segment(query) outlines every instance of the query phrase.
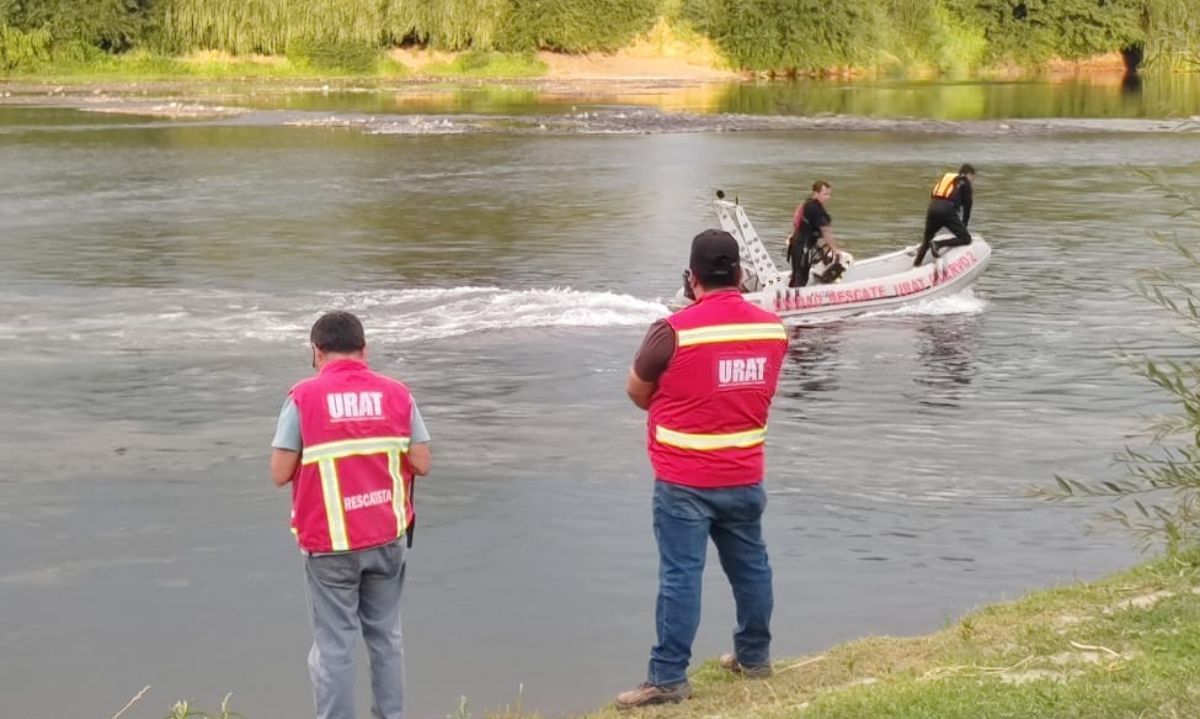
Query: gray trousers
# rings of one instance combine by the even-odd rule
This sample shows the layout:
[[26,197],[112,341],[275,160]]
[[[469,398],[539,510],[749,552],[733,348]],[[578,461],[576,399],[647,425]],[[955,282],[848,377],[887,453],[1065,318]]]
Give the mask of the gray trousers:
[[378,719],[404,719],[405,681],[400,606],[405,571],[405,542],[402,538],[387,545],[346,553],[307,556],[305,562],[314,638],[308,661],[314,692],[317,719],[355,719],[354,685],[355,681],[355,644],[361,630],[368,650],[373,698],[372,715]]

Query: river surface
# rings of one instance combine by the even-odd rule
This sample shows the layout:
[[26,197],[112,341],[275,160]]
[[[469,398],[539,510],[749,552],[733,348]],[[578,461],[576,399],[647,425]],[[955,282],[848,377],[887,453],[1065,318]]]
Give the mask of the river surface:
[[[1130,292],[1135,270],[1171,262],[1146,235],[1170,227],[1169,205],[1130,171],[1156,169],[1189,192],[1200,188],[1200,137],[1195,132],[1141,131],[1120,123],[1029,135],[881,130],[579,132],[405,136],[287,125],[292,111],[246,100],[259,111],[241,118],[177,121],[45,107],[0,107],[0,544],[0,689],[6,717],[59,719],[110,716],[147,683],[154,688],[126,717],[159,717],[179,697],[212,709],[231,691],[231,707],[252,718],[310,716],[311,698],[305,662],[309,639],[301,560],[287,530],[289,494],[271,488],[265,466],[276,415],[289,385],[308,374],[307,328],[324,309],[351,309],[365,320],[372,364],[411,385],[433,437],[434,471],[417,488],[420,525],[410,563],[404,616],[412,717],[445,717],[465,695],[476,712],[512,703],[553,716],[589,709],[642,680],[653,631],[656,556],[650,526],[651,475],[644,451],[644,417],[623,395],[625,373],[646,326],[666,312],[695,233],[715,223],[709,199],[718,187],[738,196],[763,236],[775,244],[814,178],[831,180],[836,233],[859,258],[917,240],[929,185],[939,172],[968,160],[979,168],[972,228],[992,241],[993,262],[972,291],[916,307],[815,326],[796,326],[770,424],[767,536],[776,576],[775,655],[799,655],[863,635],[929,633],[973,608],[1058,582],[1095,577],[1137,561],[1126,536],[1086,531],[1099,505],[1047,504],[1024,495],[1055,476],[1115,477],[1109,460],[1161,400],[1113,358],[1116,344],[1168,353],[1185,349],[1170,321]],[[728,650],[733,609],[723,577],[710,565],[697,659]],[[614,111],[611,99],[575,98],[476,109],[502,119],[522,113]],[[1181,118],[1195,112],[1195,87],[1168,112],[1146,102],[1135,111],[1049,113],[1070,118]],[[364,111],[321,93],[293,101],[306,112]],[[968,118],[1042,117],[1033,108]],[[459,94],[420,112],[454,113]],[[761,113],[809,112],[768,102]]]

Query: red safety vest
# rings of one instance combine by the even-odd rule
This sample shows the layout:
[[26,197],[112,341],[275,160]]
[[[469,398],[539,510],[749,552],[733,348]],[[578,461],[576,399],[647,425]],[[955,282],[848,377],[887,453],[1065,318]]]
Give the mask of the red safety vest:
[[931,194],[932,198],[939,199],[951,199],[956,186],[956,182],[959,176],[959,173],[945,173],[942,177],[933,187]]
[[751,485],[761,482],[764,474],[763,444],[766,436],[769,405],[776,389],[787,346],[787,333],[778,316],[746,302],[737,290],[708,292],[697,302],[666,319],[676,332],[676,349],[652,397],[648,417],[648,443],[651,462],[658,479],[691,487],[712,488]]
[[404,535],[415,518],[411,500],[413,476],[407,455],[410,444],[412,399],[404,384],[370,371],[363,361],[342,358],[326,364],[318,375],[295,384],[290,393],[298,408],[302,443],[300,468],[293,482],[292,528],[302,549],[312,552],[330,552],[364,549],[389,543]]

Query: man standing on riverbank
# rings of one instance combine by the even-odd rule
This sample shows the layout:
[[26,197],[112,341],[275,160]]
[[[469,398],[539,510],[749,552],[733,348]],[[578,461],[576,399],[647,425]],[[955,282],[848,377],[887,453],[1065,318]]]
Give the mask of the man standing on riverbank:
[[763,446],[769,409],[787,347],[787,334],[778,317],[745,301],[738,289],[741,273],[737,242],[726,231],[706,230],[693,239],[687,277],[697,302],[650,327],[627,378],[627,394],[637,406],[648,411],[648,449],[656,478],[653,502],[653,524],[660,557],[656,620],[657,642],[651,651],[646,683],[617,696],[616,705],[622,709],[683,700],[692,694],[686,674],[699,621],[702,577],[708,540],[711,536],[735,597],[737,625],[733,635],[734,653],[721,658],[722,667],[756,678],[769,675],[770,616],[773,608],[772,575],[761,530],[761,517],[765,507]]
[[[933,187],[927,213],[922,241],[914,262],[914,267],[921,265],[928,250],[935,259],[943,248],[954,246],[968,245],[973,241],[968,229],[973,201],[973,191],[972,182],[975,176],[975,168],[969,164],[963,164],[956,173],[945,173]],[[932,237],[943,227],[951,230],[955,238],[933,242]]]
[[364,331],[360,320],[349,312],[329,312],[318,319],[311,329],[314,376],[292,387],[279,417],[270,460],[271,477],[277,487],[292,483],[292,528],[304,555],[314,637],[308,663],[314,688],[317,719],[356,719],[354,703],[355,646],[360,630],[369,651],[374,716],[380,719],[404,719],[405,687],[400,609],[407,549],[415,518],[412,500],[413,477],[427,475],[431,465],[428,432],[407,388],[402,383],[372,372],[366,364]]

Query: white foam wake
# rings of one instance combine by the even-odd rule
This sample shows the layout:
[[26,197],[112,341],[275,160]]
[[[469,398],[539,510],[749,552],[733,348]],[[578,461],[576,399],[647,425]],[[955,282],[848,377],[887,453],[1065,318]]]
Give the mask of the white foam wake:
[[422,340],[443,338],[483,331],[499,331],[554,327],[594,327],[640,325],[664,316],[668,311],[665,305],[618,293],[582,291],[569,288],[506,290],[494,287],[457,287],[420,289],[324,293],[317,310],[336,307],[360,313],[373,332],[395,335],[396,339]]
[[360,314],[370,336],[401,342],[446,338],[478,332],[560,327],[601,327],[645,324],[668,313],[665,305],[624,294],[582,291],[566,288],[507,290],[494,287],[459,287],[398,290],[376,290],[281,296],[263,293],[202,289],[118,289],[102,295],[47,298],[0,292],[10,311],[7,318],[0,318],[0,339],[56,348],[89,347],[99,350],[166,350],[250,341],[304,345],[310,325],[323,311],[344,309]]
[[931,316],[963,314],[977,314],[983,312],[986,307],[986,301],[976,296],[971,288],[966,288],[961,292],[951,295],[921,300],[913,303],[866,313],[861,317]]

